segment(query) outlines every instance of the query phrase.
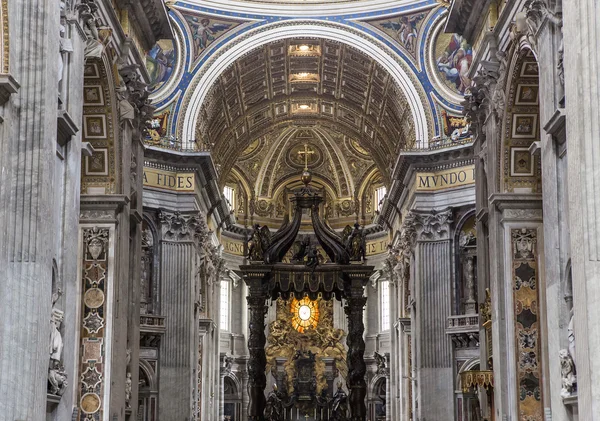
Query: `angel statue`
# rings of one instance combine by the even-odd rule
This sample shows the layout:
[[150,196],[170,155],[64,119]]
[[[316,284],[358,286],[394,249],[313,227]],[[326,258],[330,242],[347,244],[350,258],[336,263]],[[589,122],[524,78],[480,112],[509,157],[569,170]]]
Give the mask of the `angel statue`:
[[270,244],[271,239],[270,232],[267,226],[263,226],[262,228],[257,224],[255,224],[253,230],[251,238],[248,242],[248,256],[251,261],[262,261],[264,258],[264,252],[266,251]]

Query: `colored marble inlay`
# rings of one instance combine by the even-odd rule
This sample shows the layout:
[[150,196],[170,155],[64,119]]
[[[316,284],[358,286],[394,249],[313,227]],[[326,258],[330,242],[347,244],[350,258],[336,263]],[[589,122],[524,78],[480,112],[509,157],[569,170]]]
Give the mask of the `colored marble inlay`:
[[104,391],[106,350],[105,346],[107,302],[105,298],[107,290],[108,251],[109,229],[95,227],[83,229],[82,293],[81,345],[83,350],[80,362],[79,377],[79,402],[80,412],[78,420],[83,421],[95,420],[99,421],[103,419],[102,408],[102,398]]
[[518,412],[520,421],[544,421],[541,383],[542,379],[541,364],[540,331],[538,309],[538,296],[537,233],[535,229],[512,229],[511,233],[512,241],[512,269],[517,367],[518,395]]

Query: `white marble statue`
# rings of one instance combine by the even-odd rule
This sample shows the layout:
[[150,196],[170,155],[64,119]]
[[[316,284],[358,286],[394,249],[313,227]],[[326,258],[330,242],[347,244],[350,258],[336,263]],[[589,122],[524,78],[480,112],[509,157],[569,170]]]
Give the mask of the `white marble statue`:
[[132,377],[130,372],[127,372],[125,384],[125,400],[126,406],[127,408],[131,408],[131,402],[130,404],[132,392]]
[[568,332],[568,339],[569,343],[568,347],[568,351],[572,359],[574,364],[576,365],[576,348],[574,330],[574,317],[573,310],[571,310],[571,317],[568,326],[567,330]]
[[564,398],[571,396],[576,389],[576,385],[577,381],[575,371],[575,365],[573,360],[567,349],[563,349],[559,351],[559,355],[561,363],[561,369],[562,383],[561,396]]

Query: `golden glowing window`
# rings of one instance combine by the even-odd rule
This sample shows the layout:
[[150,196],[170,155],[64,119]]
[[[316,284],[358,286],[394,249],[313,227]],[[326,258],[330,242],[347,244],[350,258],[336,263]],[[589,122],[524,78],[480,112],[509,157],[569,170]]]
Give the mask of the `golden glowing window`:
[[318,303],[309,299],[308,297],[305,297],[300,300],[294,298],[291,303],[292,321],[292,327],[301,333],[308,329],[314,329],[318,325],[319,313]]

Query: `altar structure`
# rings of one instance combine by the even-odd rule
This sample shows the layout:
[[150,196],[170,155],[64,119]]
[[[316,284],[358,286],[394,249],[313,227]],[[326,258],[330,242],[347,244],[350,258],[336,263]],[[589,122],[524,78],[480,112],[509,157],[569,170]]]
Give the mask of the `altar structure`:
[[[319,218],[319,206],[324,199],[309,186],[312,177],[306,169],[301,177],[305,187],[300,188],[291,199],[295,209],[292,221],[284,223],[271,239],[268,230],[260,230],[257,225],[249,245],[251,263],[240,268],[249,291],[247,299],[249,311],[248,363],[249,385],[248,421],[264,421],[267,404],[265,396],[267,359],[265,352],[266,339],[265,328],[266,300],[288,299],[303,300],[310,304],[318,299],[343,301],[348,323],[347,350],[347,362],[348,372],[346,380],[350,421],[365,421],[367,413],[365,399],[367,394],[366,375],[363,311],[367,300],[363,293],[374,267],[365,265],[364,236],[357,226],[344,240]],[[295,366],[294,393],[286,397],[296,404],[309,401],[314,408],[327,405],[327,390],[323,388],[317,398],[317,377],[310,378],[314,370],[314,354],[310,351],[298,350],[294,356]],[[283,258],[295,243],[305,209],[309,209],[316,238],[327,255],[328,263],[321,263],[316,245],[300,244],[306,246],[295,252],[292,263],[282,263]],[[309,304],[299,305],[299,316],[301,320],[310,320],[311,309]],[[313,409],[312,414],[317,419],[329,419],[327,410],[324,418],[319,411]]]

